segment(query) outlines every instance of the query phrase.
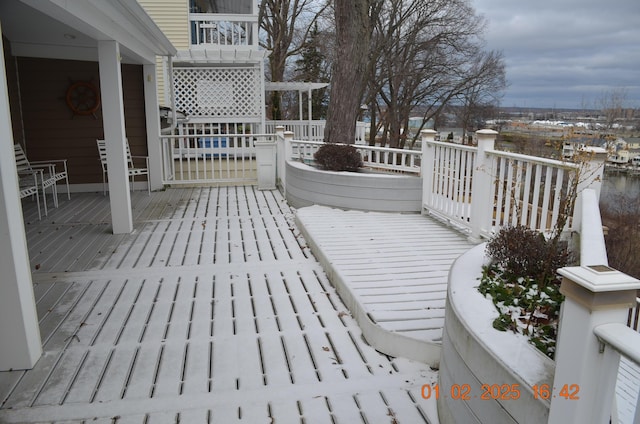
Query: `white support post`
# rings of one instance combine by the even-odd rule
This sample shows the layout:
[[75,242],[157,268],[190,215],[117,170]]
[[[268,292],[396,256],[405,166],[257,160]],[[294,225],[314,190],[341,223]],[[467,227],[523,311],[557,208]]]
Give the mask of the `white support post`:
[[491,212],[493,205],[491,197],[491,188],[493,180],[492,162],[485,152],[494,149],[495,141],[498,132],[488,129],[484,129],[476,132],[478,143],[477,153],[473,171],[473,175],[471,205],[470,219],[471,229],[470,239],[474,241],[480,241],[483,232],[487,232],[491,230]]
[[115,41],[109,40],[98,41],[100,79],[103,116],[104,138],[106,143],[109,190],[113,232],[115,234],[131,233],[133,229],[133,225],[129,187],[128,169],[125,142],[126,138],[124,114],[119,44]]
[[264,139],[261,139],[255,142],[258,186],[258,190],[272,190],[276,188],[276,171],[277,167],[276,158],[277,157],[276,152],[277,147],[276,142]]
[[608,423],[613,399],[618,368],[618,355],[609,355],[610,348],[600,343],[593,330],[597,325],[609,323],[626,323],[629,306],[635,305],[636,290],[640,288],[640,281],[604,265],[561,268],[559,272],[563,277],[560,292],[566,296],[562,308],[555,360],[556,364],[548,423],[552,424],[583,423]]
[[313,140],[312,127],[312,123],[313,119],[312,114],[313,109],[312,102],[312,90],[310,87],[308,90],[308,100],[307,98],[308,104],[308,135],[307,140],[311,141]]
[[159,107],[156,76],[157,72],[155,64],[143,64],[144,84],[145,112],[147,139],[147,147],[149,159],[149,173],[148,177],[151,190],[160,190],[163,188],[162,163],[162,149],[160,137],[160,124]]
[[423,179],[422,202],[422,210],[424,213],[425,205],[429,206],[431,202],[430,201],[433,190],[435,151],[435,146],[431,143],[435,141],[435,137],[437,133],[435,130],[427,129],[421,131],[421,148],[422,152],[421,169],[421,175]]
[[[0,286],[0,371],[31,369],[42,354],[41,341],[33,290],[21,203],[18,191],[17,171],[13,151],[14,140],[8,95],[4,57],[0,54],[0,153],[0,216],[0,268],[2,275]],[[4,51],[1,39],[0,41],[0,51]]]
[[285,173],[286,165],[286,161],[284,141],[284,126],[276,126],[275,129],[277,147],[276,152],[277,169],[276,170],[276,184],[280,186],[281,190],[284,192],[286,189],[286,177]]
[[293,156],[292,143],[294,137],[294,133],[290,131],[284,131],[284,148],[285,160],[291,160]]
[[580,222],[580,215],[582,208],[582,196],[579,195],[586,189],[594,189],[596,197],[599,201],[603,178],[605,161],[607,157],[607,153],[606,149],[598,147],[586,147],[580,151],[579,156],[583,154],[587,156],[588,161],[580,166],[581,167],[577,189],[577,197],[574,205],[573,222]]

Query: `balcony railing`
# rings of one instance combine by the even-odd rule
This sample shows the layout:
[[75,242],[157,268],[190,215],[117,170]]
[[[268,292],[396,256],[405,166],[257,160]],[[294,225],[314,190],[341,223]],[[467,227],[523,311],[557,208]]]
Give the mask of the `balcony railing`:
[[249,46],[258,47],[258,17],[253,15],[202,14],[202,13],[189,14],[190,24],[190,36],[191,48],[199,48],[214,47],[216,48],[227,47]]

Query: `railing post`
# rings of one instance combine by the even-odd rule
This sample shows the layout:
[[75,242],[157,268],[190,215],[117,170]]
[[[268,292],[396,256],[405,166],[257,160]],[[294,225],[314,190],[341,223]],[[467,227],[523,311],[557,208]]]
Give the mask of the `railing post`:
[[640,288],[640,281],[604,265],[568,267],[558,270],[563,277],[560,291],[565,297],[562,310],[555,357],[556,366],[553,386],[549,388],[551,403],[548,424],[585,423],[609,423],[617,376],[619,355],[609,355],[610,348],[601,343],[594,333],[594,328],[600,324],[611,323],[626,323],[628,308],[635,304],[636,290]]
[[431,197],[433,190],[435,151],[435,147],[432,143],[435,141],[436,131],[431,129],[426,129],[421,131],[421,149],[422,153],[421,166],[421,175],[423,179],[422,198],[422,205],[421,209],[424,214],[425,205],[430,205],[431,201]]
[[471,230],[470,239],[474,241],[480,241],[482,232],[491,230],[491,213],[493,206],[493,201],[491,197],[491,187],[494,178],[492,168],[492,162],[485,152],[494,149],[495,141],[498,132],[488,129],[484,129],[476,132],[478,143],[478,148],[473,169],[473,177],[471,191],[471,201],[470,224]]
[[259,190],[272,190],[276,188],[276,183],[277,153],[276,155],[277,145],[275,141],[267,140],[262,136],[255,142],[256,154],[257,177]]
[[289,131],[284,131],[284,126],[278,126],[276,129],[277,138],[279,150],[278,151],[278,163],[279,181],[281,189],[286,198],[287,191],[286,180],[286,162],[292,159],[292,142],[294,133]]
[[579,216],[581,208],[581,204],[582,200],[580,194],[586,189],[592,189],[595,191],[597,200],[599,201],[604,171],[604,165],[607,157],[607,153],[606,149],[598,147],[586,147],[579,152],[587,156],[587,160],[581,166],[578,184],[576,192],[577,196],[574,206],[573,220],[579,222],[580,218]]
[[277,145],[276,156],[277,165],[276,174],[276,184],[280,186],[283,192],[285,187],[285,170],[286,160],[284,138],[284,126],[280,125],[276,125],[275,128],[276,141]]

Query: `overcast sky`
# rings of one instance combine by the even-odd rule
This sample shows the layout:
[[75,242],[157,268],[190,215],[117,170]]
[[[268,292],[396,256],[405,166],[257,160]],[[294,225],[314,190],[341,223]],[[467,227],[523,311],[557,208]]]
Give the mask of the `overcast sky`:
[[477,12],[485,17],[488,23],[485,39],[489,50],[503,50],[509,86],[502,101],[502,106],[574,108],[580,108],[583,103],[592,107],[603,97],[603,93],[624,87],[628,90],[627,101],[630,107],[640,107],[640,0],[470,0]]

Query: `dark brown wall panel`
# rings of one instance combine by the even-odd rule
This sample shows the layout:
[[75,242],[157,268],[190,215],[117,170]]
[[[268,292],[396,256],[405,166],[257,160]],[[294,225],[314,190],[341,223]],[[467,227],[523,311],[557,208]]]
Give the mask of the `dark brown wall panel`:
[[18,143],[23,141],[22,122],[22,117],[20,107],[20,103],[18,79],[15,57],[11,56],[9,45],[9,41],[3,37],[4,56],[6,72],[8,94],[10,105],[11,119],[14,142]]
[[[27,58],[18,58],[18,67],[25,143],[29,160],[68,159],[70,183],[74,184],[102,182],[102,176],[95,139],[104,137],[101,106],[93,115],[75,115],[68,106],[66,100],[67,89],[75,82],[82,81],[92,82],[99,91],[99,68],[97,63],[90,62]],[[146,155],[146,134],[144,112],[144,98],[142,74],[142,67],[137,65],[123,65],[122,70],[126,131],[134,155]]]

